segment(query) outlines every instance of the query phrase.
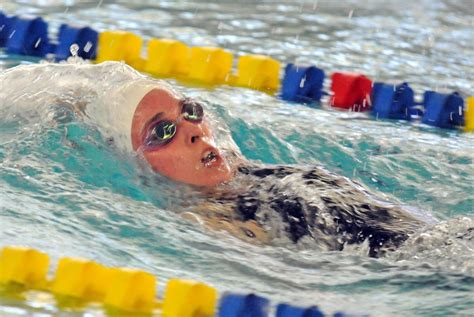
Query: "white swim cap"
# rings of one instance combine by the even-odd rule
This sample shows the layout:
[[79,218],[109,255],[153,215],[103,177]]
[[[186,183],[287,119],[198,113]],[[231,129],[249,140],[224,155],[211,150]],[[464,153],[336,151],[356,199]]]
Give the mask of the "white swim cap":
[[98,103],[86,110],[89,116],[93,115],[95,120],[100,122],[99,128],[106,138],[111,137],[116,145],[123,150],[132,151],[131,131],[134,114],[137,106],[146,94],[155,88],[164,88],[175,93],[167,84],[150,79],[144,78],[143,79],[133,80],[104,92]]

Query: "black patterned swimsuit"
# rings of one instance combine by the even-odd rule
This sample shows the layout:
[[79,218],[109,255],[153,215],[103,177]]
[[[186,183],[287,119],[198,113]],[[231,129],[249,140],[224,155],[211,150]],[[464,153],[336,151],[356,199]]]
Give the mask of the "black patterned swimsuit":
[[273,240],[278,241],[289,240],[295,244],[311,245],[322,250],[342,250],[351,245],[368,244],[369,256],[378,258],[387,251],[396,249],[416,230],[423,226],[422,222],[400,207],[377,198],[360,185],[346,178],[331,173],[320,167],[305,168],[288,166],[241,166],[234,182],[239,184],[239,190],[232,191],[214,198],[216,203],[232,203],[236,218],[244,222],[254,220],[263,227]]

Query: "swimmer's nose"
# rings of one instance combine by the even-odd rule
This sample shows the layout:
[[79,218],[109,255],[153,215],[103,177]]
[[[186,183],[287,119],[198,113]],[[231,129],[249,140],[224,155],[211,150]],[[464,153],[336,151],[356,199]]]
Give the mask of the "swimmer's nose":
[[200,140],[202,137],[198,135],[193,135],[192,137],[191,135],[190,142],[192,144],[193,144],[199,141],[200,141]]
[[187,123],[184,123],[183,127],[186,131],[185,141],[188,146],[193,146],[198,144],[202,142],[205,137],[203,130],[200,125],[200,124],[191,123],[185,122]]

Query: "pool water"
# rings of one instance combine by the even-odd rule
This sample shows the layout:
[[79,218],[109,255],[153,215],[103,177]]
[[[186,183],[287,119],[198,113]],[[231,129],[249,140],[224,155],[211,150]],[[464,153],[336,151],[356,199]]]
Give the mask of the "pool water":
[[[47,252],[54,261],[64,256],[85,257],[107,265],[140,268],[157,275],[160,293],[167,279],[175,277],[196,279],[213,285],[220,291],[256,292],[271,299],[273,303],[288,302],[297,305],[317,305],[326,313],[341,311],[379,316],[437,316],[474,314],[474,238],[458,242],[455,235],[472,225],[474,210],[473,134],[441,129],[400,121],[375,120],[367,115],[333,111],[324,106],[292,104],[260,92],[225,86],[208,89],[187,86],[168,80],[182,92],[206,100],[209,109],[222,125],[221,134],[229,132],[246,158],[267,163],[310,165],[322,164],[329,170],[359,181],[393,200],[425,212],[426,219],[436,218],[442,222],[422,243],[414,243],[392,256],[377,260],[355,252],[320,252],[288,246],[254,246],[221,232],[213,232],[177,216],[181,203],[193,200],[192,191],[158,176],[149,176],[137,160],[110,146],[97,128],[64,108],[47,105],[35,122],[36,103],[13,105],[25,113],[6,109],[8,105],[0,104],[0,245],[27,245]],[[336,71],[361,72],[375,80],[396,83],[407,80],[419,94],[428,89],[444,92],[459,91],[464,97],[474,93],[473,5],[470,1],[314,1],[222,1],[216,4],[205,1],[128,1],[37,1],[26,5],[22,2],[2,1],[0,9],[10,14],[34,13],[48,21],[53,33],[61,23],[81,23],[99,31],[123,29],[140,35],[144,38],[165,37],[177,39],[191,45],[224,47],[237,55],[248,53],[269,55],[283,62],[313,63],[329,73]],[[0,315],[79,315],[50,305],[1,299]],[[38,59],[9,55],[0,49],[0,70],[19,64],[38,63]]]

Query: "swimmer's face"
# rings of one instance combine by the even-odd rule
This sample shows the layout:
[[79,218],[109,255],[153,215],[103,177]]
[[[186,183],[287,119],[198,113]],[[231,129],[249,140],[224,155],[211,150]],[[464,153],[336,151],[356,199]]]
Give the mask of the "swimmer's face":
[[[142,153],[154,171],[180,182],[201,186],[213,186],[231,179],[231,170],[228,163],[221,155],[215,144],[213,136],[204,116],[201,120],[189,120],[184,118],[183,111],[183,105],[186,101],[179,98],[166,89],[156,88],[146,94],[136,108],[132,123],[132,130],[131,134],[133,149]],[[174,128],[166,124],[168,122],[175,124]]]

